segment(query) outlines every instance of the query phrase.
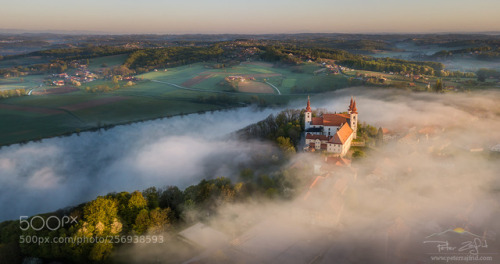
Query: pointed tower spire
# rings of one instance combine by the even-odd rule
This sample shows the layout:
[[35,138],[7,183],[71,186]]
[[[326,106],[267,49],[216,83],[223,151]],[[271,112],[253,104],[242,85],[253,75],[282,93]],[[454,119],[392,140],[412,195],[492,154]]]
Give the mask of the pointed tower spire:
[[309,129],[312,121],[312,112],[310,104],[310,99],[308,95],[307,105],[304,117],[304,121],[305,123],[304,125],[306,130]]
[[353,113],[357,114],[357,112],[356,103],[354,99],[353,102],[351,110]]
[[351,98],[350,103],[348,108],[348,112],[351,112],[352,111],[353,103],[353,96],[351,96]]
[[312,112],[310,105],[310,99],[308,95],[307,107],[306,108],[306,112]]

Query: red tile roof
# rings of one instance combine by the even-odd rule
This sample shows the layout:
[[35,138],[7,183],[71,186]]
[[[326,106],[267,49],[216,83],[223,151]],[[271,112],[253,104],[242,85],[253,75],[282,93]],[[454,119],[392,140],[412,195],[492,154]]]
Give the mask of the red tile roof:
[[348,116],[343,114],[324,114],[323,117],[323,125],[326,126],[339,126],[344,123],[347,123],[348,121]]
[[352,133],[353,133],[353,131],[349,126],[348,124],[344,124],[337,132],[334,136],[333,141],[334,144],[344,144]]
[[337,166],[347,166],[351,164],[351,160],[335,156],[330,156],[326,158],[325,157],[325,162],[329,164],[333,164]]
[[323,118],[321,117],[312,117],[312,125],[323,125]]
[[321,176],[317,176],[314,180],[309,187],[311,189],[315,187],[318,183],[326,179],[325,177]]

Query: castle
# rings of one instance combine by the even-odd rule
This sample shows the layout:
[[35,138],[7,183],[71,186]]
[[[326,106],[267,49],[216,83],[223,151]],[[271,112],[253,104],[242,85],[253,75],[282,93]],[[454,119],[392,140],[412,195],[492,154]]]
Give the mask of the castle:
[[329,153],[337,154],[340,156],[344,156],[350,148],[352,140],[356,139],[358,116],[355,100],[351,97],[350,104],[348,110],[348,114],[323,114],[322,117],[313,117],[309,97],[308,99],[305,114],[305,138],[306,148],[310,151],[316,151],[323,150]]

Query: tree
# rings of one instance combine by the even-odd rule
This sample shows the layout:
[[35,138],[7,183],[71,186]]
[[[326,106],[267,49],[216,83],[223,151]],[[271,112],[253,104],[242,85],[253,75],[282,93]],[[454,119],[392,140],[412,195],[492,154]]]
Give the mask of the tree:
[[441,79],[437,79],[436,81],[435,90],[437,93],[440,93],[444,91],[444,87],[443,83]]
[[254,176],[254,171],[248,168],[244,169],[240,172],[240,177],[243,181],[247,182],[251,182],[253,180]]
[[118,209],[118,204],[115,199],[102,197],[98,197],[97,199],[87,204],[83,209],[84,213],[84,219],[87,224],[95,228],[102,226],[102,230],[95,230],[102,233],[111,229],[111,225],[117,217]]
[[158,192],[160,193],[159,200],[159,204],[160,208],[170,208],[173,212],[174,216],[179,219],[182,209],[182,208],[184,201],[184,195],[182,191],[180,191],[178,187],[174,186],[169,186],[165,190]]
[[146,209],[142,209],[138,214],[135,220],[135,223],[133,227],[133,230],[139,234],[143,234],[144,233],[148,230],[150,224],[150,220],[149,213]]
[[118,84],[119,80],[119,77],[115,75],[115,76],[112,77],[112,81],[114,84]]
[[148,208],[150,209],[154,209],[158,207],[159,207],[159,197],[157,189],[155,187],[151,187],[143,191],[143,195],[146,199],[148,204]]
[[150,225],[149,223],[149,231],[153,233],[159,233],[163,232],[169,227],[171,222],[170,217],[170,216],[172,212],[170,208],[163,209],[157,208],[149,212]]
[[276,139],[278,145],[284,152],[288,154],[292,154],[296,152],[294,145],[291,143],[290,138],[281,136]]
[[148,204],[147,200],[143,197],[142,193],[138,191],[134,191],[131,195],[127,205],[127,207],[124,214],[126,220],[128,224],[132,224],[141,210],[146,208]]
[[485,82],[487,78],[492,77],[500,78],[500,72],[497,71],[492,69],[482,68],[478,70],[476,74],[477,76],[478,81],[483,82]]
[[354,159],[358,159],[362,158],[366,156],[365,152],[361,150],[355,150],[352,155],[352,156]]
[[111,253],[113,248],[113,244],[109,241],[106,240],[105,242],[101,243],[95,243],[89,255],[89,259],[95,261],[101,261],[107,258]]
[[381,146],[383,143],[383,137],[384,135],[382,127],[379,127],[376,139],[376,142],[377,146]]

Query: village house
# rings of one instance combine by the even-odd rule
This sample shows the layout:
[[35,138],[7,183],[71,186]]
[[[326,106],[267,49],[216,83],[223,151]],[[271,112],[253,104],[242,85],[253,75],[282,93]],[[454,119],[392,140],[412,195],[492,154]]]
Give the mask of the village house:
[[310,106],[310,99],[308,98],[305,116],[305,138],[306,150],[311,151],[318,151],[322,150],[331,153],[336,154],[341,157],[345,155],[350,148],[352,140],[356,139],[358,115],[355,101],[352,97],[348,110],[348,114],[324,114],[320,117],[312,117],[312,110]]
[[53,81],[53,84],[57,86],[62,86],[66,83],[62,80],[57,80],[59,81]]

